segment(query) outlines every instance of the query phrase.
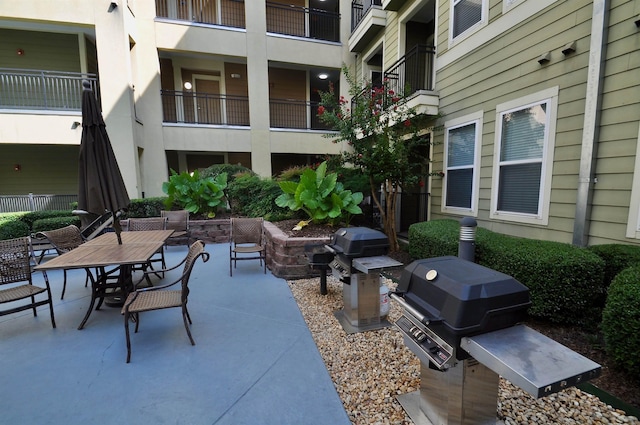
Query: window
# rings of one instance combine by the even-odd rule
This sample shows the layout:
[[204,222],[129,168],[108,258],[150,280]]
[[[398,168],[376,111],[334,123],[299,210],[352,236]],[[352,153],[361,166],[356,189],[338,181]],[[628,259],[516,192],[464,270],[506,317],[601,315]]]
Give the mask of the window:
[[475,215],[476,211],[478,186],[479,179],[478,162],[482,123],[482,111],[475,114],[456,119],[445,123],[445,176],[443,192],[444,197],[442,211],[454,211],[458,213],[470,213]]
[[[494,163],[494,175],[492,195],[492,218],[520,221],[547,225],[548,209],[555,129],[555,117],[557,106],[557,88],[555,88],[524,99],[530,101],[522,106],[513,106],[519,101],[498,105],[496,120],[496,149]],[[549,94],[553,96],[540,99],[535,99]]]
[[455,38],[484,20],[483,14],[484,10],[483,2],[487,0],[453,0],[452,27],[452,38]]

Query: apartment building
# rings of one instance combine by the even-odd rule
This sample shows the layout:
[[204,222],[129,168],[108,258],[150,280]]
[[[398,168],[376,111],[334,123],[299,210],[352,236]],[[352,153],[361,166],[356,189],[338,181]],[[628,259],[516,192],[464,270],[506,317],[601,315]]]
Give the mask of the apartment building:
[[82,79],[90,80],[102,106],[107,129],[131,198],[162,195],[161,184],[169,177],[169,170],[188,171],[218,163],[242,164],[268,177],[290,166],[316,162],[324,155],[338,153],[341,147],[322,137],[328,131],[316,116],[319,91],[327,91],[330,83],[340,88],[340,68],[353,57],[344,46],[349,34],[350,3],[336,0],[277,0],[271,1],[214,0],[60,0],[33,0],[0,3],[0,159],[0,194],[51,193],[77,193],[77,161],[80,136]]
[[372,2],[365,21],[369,23],[367,30],[359,29],[350,36],[349,49],[358,54],[357,67],[364,74],[396,81],[413,93],[413,104],[438,115],[440,125],[430,132],[433,143],[427,191],[427,219],[474,217],[480,226],[509,235],[571,243],[581,246],[613,242],[640,243],[640,164],[638,153],[640,138],[640,3],[627,0],[596,1],[520,0],[382,0]]
[[[423,131],[433,141],[429,171],[420,187],[403,188],[398,227],[401,232],[414,222],[432,219],[474,217],[482,227],[510,235],[585,245],[613,242],[640,243],[640,3],[630,0],[296,0],[250,1],[224,0],[32,1],[0,4],[0,57],[1,68],[24,69],[71,78],[89,77],[99,93],[112,142],[132,197],[158,195],[170,168],[183,171],[218,162],[241,163],[268,177],[290,164],[307,163],[313,156],[337,153],[345,147],[327,142],[314,110],[318,92],[333,82],[346,97],[348,88],[339,70],[344,62],[357,77],[386,83],[409,96],[409,104],[425,115],[438,118],[438,125]],[[7,105],[2,84],[0,98],[0,193],[23,193],[36,190],[67,191],[75,187],[74,163],[79,141],[79,105],[55,109],[27,104],[23,111]]]

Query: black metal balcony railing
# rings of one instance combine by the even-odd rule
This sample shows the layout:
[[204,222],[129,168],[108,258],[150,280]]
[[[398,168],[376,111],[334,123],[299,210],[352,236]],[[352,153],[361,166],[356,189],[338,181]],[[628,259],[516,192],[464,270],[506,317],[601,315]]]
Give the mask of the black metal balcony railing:
[[340,14],[324,10],[277,3],[266,2],[267,24],[267,32],[336,42],[340,40],[339,30],[340,22]]
[[159,17],[215,25],[239,28],[245,28],[245,24],[244,1],[238,0],[223,0],[219,2],[208,0],[183,0],[179,1],[171,0],[156,0],[156,15]]
[[275,128],[323,130],[329,130],[328,126],[320,120],[317,114],[319,103],[315,102],[300,101],[280,99],[270,99],[270,127]]
[[249,107],[248,96],[235,96],[190,92],[162,90],[161,94],[163,109],[163,122],[222,125],[249,126]]
[[369,10],[372,6],[382,6],[382,0],[353,0],[351,10],[351,31],[354,31],[357,26],[363,19],[366,15]]
[[39,70],[11,69],[0,68],[0,108],[7,109],[50,110],[80,111],[81,107],[83,86],[82,81],[87,79],[98,96],[95,74],[88,74]]
[[417,45],[383,73],[383,78],[387,80],[387,87],[400,95],[407,97],[416,92],[422,90],[433,90],[433,76],[435,49],[433,46]]

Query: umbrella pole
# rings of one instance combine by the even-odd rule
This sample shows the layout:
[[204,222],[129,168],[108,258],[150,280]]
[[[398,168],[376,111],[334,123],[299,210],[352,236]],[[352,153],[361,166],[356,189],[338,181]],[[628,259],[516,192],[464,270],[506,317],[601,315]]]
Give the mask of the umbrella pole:
[[113,213],[113,227],[115,231],[117,239],[119,245],[122,245],[122,241],[121,234],[122,230],[119,217],[119,214]]

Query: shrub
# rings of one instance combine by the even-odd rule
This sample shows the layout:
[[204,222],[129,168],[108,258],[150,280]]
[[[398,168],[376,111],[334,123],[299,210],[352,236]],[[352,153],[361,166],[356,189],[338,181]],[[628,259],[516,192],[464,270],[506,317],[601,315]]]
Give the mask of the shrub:
[[232,182],[237,176],[247,174],[256,175],[252,170],[244,166],[237,164],[216,164],[204,169],[199,171],[200,177],[205,179],[209,177],[213,177],[214,179],[219,175],[225,173],[227,174],[228,183]]
[[613,280],[618,273],[632,265],[640,264],[640,246],[613,244],[604,244],[588,247],[589,250],[597,255],[605,261],[605,268],[604,283],[608,286]]
[[17,238],[22,237],[29,236],[30,232],[30,229],[27,224],[19,220],[4,220],[0,222],[0,240],[4,240]]
[[168,197],[149,197],[151,198],[135,199],[131,200],[127,210],[122,219],[127,218],[152,217],[159,217],[161,214],[161,210],[165,209],[165,203]]
[[29,212],[21,216],[20,220],[24,223],[31,229],[32,229],[35,221],[44,219],[60,217],[73,217],[72,210],[50,210],[48,211],[39,211]]
[[197,170],[192,173],[184,172],[178,175],[174,170],[170,170],[172,174],[168,182],[164,182],[162,186],[163,191],[169,195],[164,205],[168,210],[175,206],[186,210],[193,214],[203,214],[210,218],[215,217],[216,210],[222,205],[225,199],[225,195],[224,191],[227,186],[227,173],[222,173],[214,177],[201,178]]
[[269,221],[278,221],[294,217],[292,212],[288,209],[277,206],[275,200],[282,192],[280,188],[276,182],[270,179],[262,178],[254,174],[243,174],[236,177],[227,187],[227,192],[232,210],[233,214],[249,217],[263,217]]
[[46,218],[40,219],[35,221],[31,230],[32,233],[57,229],[70,225],[81,226],[80,217],[76,216],[68,216],[64,217],[56,217]]
[[459,223],[454,220],[434,220],[427,222],[422,222],[411,225],[408,232],[409,244],[408,253],[415,259],[430,258],[450,255],[457,256],[458,250]]
[[[529,288],[532,304],[529,314],[556,323],[579,325],[590,327],[594,326],[600,317],[598,302],[603,293],[604,261],[588,250],[563,243],[518,238],[500,234],[481,228],[476,228],[475,262],[511,276]],[[453,220],[435,220],[412,225],[409,230],[409,252],[412,258],[428,258],[449,255],[458,255],[459,224]]]
[[606,303],[602,317],[602,329],[604,337],[606,350],[616,364],[635,377],[640,376],[640,358],[637,354],[640,350],[640,265],[636,265],[622,271],[616,276],[610,286]]

